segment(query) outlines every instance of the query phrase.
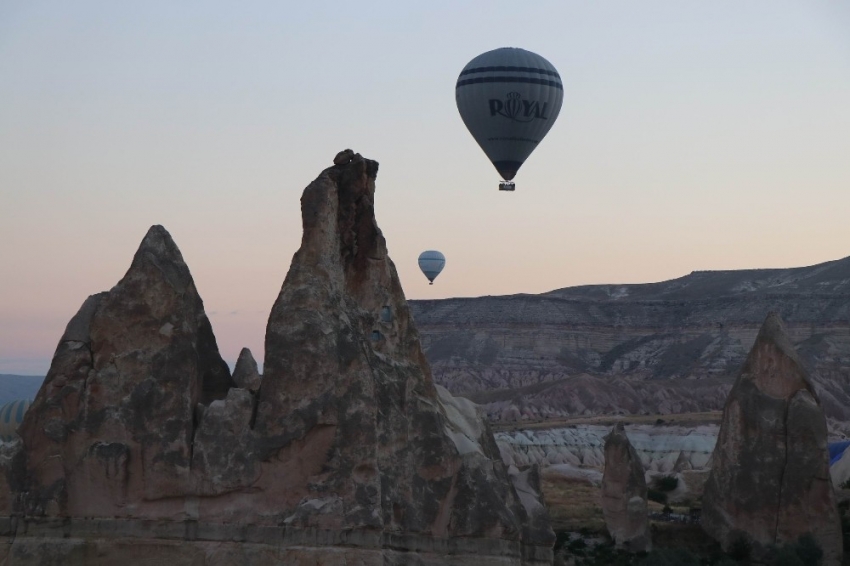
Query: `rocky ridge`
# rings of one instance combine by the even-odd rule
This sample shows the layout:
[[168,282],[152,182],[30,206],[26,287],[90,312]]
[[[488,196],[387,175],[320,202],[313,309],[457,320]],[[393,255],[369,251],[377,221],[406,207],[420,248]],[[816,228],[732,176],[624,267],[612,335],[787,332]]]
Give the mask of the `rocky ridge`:
[[811,371],[812,382],[829,419],[850,422],[850,257],[803,268],[697,272],[671,281],[638,285],[594,285],[561,289],[544,294],[410,301],[436,380],[452,391],[482,404],[491,421],[504,422],[599,414],[660,414],[720,410],[767,312],[778,311],[785,321],[790,339]]
[[202,302],[183,258],[166,230],[155,225],[145,237],[126,275],[111,291],[90,297],[69,323],[44,382],[19,431],[21,440],[0,448],[0,557],[21,564],[111,564],[141,555],[152,563],[265,564],[466,564],[551,565],[554,538],[532,474],[508,473],[489,428],[474,405],[435,386],[392,261],[374,217],[376,163],[347,150],[305,190],[302,198],[303,238],[268,320],[263,379],[249,351],[243,350],[232,377],[221,359]]

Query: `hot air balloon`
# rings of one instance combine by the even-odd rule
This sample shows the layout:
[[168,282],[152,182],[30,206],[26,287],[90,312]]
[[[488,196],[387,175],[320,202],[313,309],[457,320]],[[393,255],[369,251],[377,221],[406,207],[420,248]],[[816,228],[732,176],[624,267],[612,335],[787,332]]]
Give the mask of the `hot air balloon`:
[[10,441],[15,438],[17,430],[23,419],[24,415],[31,404],[31,400],[16,400],[5,404],[0,409],[0,440],[5,441]]
[[559,74],[551,63],[537,54],[518,48],[501,48],[481,54],[471,60],[461,72],[456,85],[456,102],[460,115],[468,129],[504,180],[500,185],[500,190],[514,190],[515,185],[512,181],[519,169],[550,129],[558,115],[563,101],[563,88]]
[[446,262],[445,257],[440,251],[430,250],[421,253],[418,259],[418,263],[421,270],[428,279],[431,285],[432,285],[435,278],[440,274],[444,267]]

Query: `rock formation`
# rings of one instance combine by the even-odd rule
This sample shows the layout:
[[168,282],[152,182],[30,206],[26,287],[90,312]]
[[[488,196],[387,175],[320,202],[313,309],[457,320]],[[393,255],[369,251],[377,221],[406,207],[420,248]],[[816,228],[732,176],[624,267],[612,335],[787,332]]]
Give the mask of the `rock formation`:
[[[495,437],[505,463],[520,467],[537,464],[543,467],[554,465],[568,464],[576,467],[602,469],[604,465],[604,444],[611,427],[595,424],[576,424],[571,426],[548,429],[533,429],[498,432]],[[715,446],[719,427],[714,424],[675,425],[656,425],[630,424],[627,435],[644,468],[650,472],[669,473],[686,469],[704,469]]]
[[249,348],[243,348],[241,351],[234,368],[233,379],[236,387],[245,389],[255,394],[259,389],[261,381],[261,377],[258,370],[258,366]]
[[666,414],[722,409],[729,391],[768,311],[778,310],[788,325],[789,336],[812,373],[811,377],[827,417],[850,422],[850,329],[850,257],[802,268],[699,272],[661,283],[630,285],[596,285],[567,288],[540,294],[410,301],[435,379],[456,395],[464,395],[482,406],[492,423],[595,414]]
[[242,351],[233,378],[221,359],[202,302],[177,247],[163,228],[155,225],[145,237],[126,276],[111,291],[90,297],[69,323],[43,385],[20,430],[21,441],[4,446],[0,458],[0,535],[10,536],[0,544],[0,562],[9,554],[16,564],[114,564],[142,554],[153,563],[194,564],[353,564],[390,566],[405,564],[551,565],[554,535],[534,493],[535,478],[522,476],[520,496],[500,459],[495,440],[473,404],[436,389],[383,236],[375,223],[373,201],[378,164],[350,152],[308,186],[302,197],[303,238],[268,320],[263,379],[249,351]]
[[148,502],[167,501],[193,491],[193,441],[196,404],[223,398],[232,384],[229,370],[219,354],[212,330],[186,264],[169,234],[160,226],[153,226],[145,236],[124,278],[112,290],[89,297],[66,327],[44,382],[19,430],[26,450],[26,469],[22,510],[25,514],[80,517],[116,517],[148,514]]
[[606,438],[605,445],[605,464],[601,488],[601,505],[606,526],[617,547],[633,552],[647,552],[652,549],[648,518],[647,489],[644,474],[644,469],[636,452],[629,441],[622,423],[618,423]]
[[824,551],[824,565],[839,565],[842,557],[842,539],[837,508],[830,479],[826,424],[817,396],[803,366],[786,334],[779,316],[773,312],[767,317],[727,401],[704,495],[702,520],[704,529],[727,549],[739,538],[749,539],[757,557],[769,546],[795,541],[801,534],[812,533]]

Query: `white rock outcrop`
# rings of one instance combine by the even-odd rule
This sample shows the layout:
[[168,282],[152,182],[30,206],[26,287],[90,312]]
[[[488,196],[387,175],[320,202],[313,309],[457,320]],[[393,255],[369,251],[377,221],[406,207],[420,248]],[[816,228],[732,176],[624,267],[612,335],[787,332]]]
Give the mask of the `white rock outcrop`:
[[[504,461],[509,465],[523,466],[537,464],[543,467],[565,464],[581,468],[603,469],[604,463],[604,439],[610,429],[604,425],[577,425],[572,427],[543,430],[523,430],[496,433],[495,437]],[[631,425],[626,433],[645,469],[653,472],[668,473],[684,469],[704,469],[707,465],[717,439],[718,425],[702,425],[690,428],[682,426]]]

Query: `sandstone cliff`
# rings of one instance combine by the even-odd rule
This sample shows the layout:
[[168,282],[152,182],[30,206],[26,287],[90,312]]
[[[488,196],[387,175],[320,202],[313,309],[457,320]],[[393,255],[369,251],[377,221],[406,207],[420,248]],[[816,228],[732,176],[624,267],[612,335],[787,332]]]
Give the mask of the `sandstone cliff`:
[[802,534],[810,533],[816,537],[824,552],[824,565],[841,564],[842,538],[838,513],[829,471],[826,424],[817,396],[802,363],[785,333],[780,317],[774,313],[768,316],[726,403],[703,501],[703,528],[727,549],[740,537],[752,542],[756,556],[762,554],[769,545],[793,542]]
[[147,233],[126,275],[111,291],[90,297],[67,326],[43,385],[20,429],[21,441],[4,446],[0,459],[0,526],[0,561],[8,556],[16,564],[111,564],[143,559],[151,563],[192,564],[423,564],[551,564],[554,535],[528,477],[510,479],[492,435],[475,406],[436,389],[383,236],[375,222],[373,201],[378,163],[345,151],[304,192],[302,199],[303,238],[269,318],[263,379],[249,351],[243,350],[233,378],[219,355],[213,333],[186,264],[168,233],[157,225]]
[[661,414],[721,409],[736,374],[753,343],[766,312],[778,311],[786,322],[790,339],[812,372],[813,383],[828,417],[850,422],[850,258],[803,268],[697,272],[676,280],[642,285],[598,285],[563,289],[544,294],[419,301],[410,302],[436,380],[451,391],[481,403],[492,420],[501,421],[596,414]]

